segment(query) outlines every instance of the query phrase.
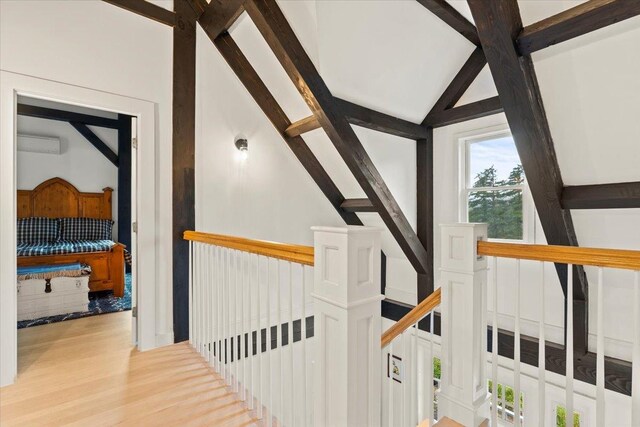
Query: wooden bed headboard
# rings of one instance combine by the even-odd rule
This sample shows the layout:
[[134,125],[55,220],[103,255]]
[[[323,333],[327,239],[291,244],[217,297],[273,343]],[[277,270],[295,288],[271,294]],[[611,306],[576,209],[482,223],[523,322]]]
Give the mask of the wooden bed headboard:
[[112,219],[112,195],[113,189],[107,187],[103,189],[102,193],[87,193],[79,192],[73,185],[61,178],[56,177],[45,181],[32,190],[17,190],[17,218],[34,217],[63,218],[68,217],[81,217],[103,219]]

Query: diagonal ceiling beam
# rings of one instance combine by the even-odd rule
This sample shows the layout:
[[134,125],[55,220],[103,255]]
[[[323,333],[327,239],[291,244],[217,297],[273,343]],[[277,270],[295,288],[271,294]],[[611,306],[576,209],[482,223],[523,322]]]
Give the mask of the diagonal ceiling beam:
[[640,15],[640,0],[591,0],[523,28],[517,39],[517,44],[521,54],[525,55],[588,33],[615,23]]
[[468,59],[433,106],[429,114],[453,108],[473,82],[487,63],[484,52],[481,47],[477,47],[472,53]]
[[349,123],[377,131],[386,133],[405,138],[412,139],[426,138],[429,133],[428,129],[424,126],[361,106],[345,100],[335,98],[335,102],[337,107],[347,119]]
[[480,42],[475,26],[454,8],[445,0],[416,0],[422,5],[439,18],[478,47]]
[[247,1],[245,8],[291,79],[320,123],[348,167],[376,209],[403,251],[418,273],[425,274],[432,270],[428,254],[368,155],[340,108],[336,104],[335,100],[274,0]]
[[211,0],[211,2],[199,18],[198,21],[209,37],[213,41],[221,34],[230,28],[231,26],[242,13],[244,0]]
[[[516,0],[487,1],[483,0],[468,0],[483,48],[518,151],[548,244],[557,245],[578,246],[577,240],[570,212],[563,209],[561,198],[564,187],[532,60],[529,56],[520,57],[515,45],[515,40],[522,28],[522,22]],[[574,295],[577,300],[587,301],[588,285],[584,271],[580,267],[575,275],[574,285]],[[583,340],[576,348],[586,351],[586,311],[580,322],[575,323],[582,330],[576,334],[576,339]],[[567,265],[555,265],[566,296],[567,276]]]
[[112,163],[117,167],[119,167],[119,159],[117,154],[111,150],[107,144],[102,141],[94,132],[83,123],[75,122],[72,121],[68,123],[77,130],[88,141],[99,151]]
[[342,204],[345,198],[305,142],[300,136],[288,136],[286,130],[291,124],[287,116],[230,35],[225,32],[214,40],[214,44],[245,87],[285,141],[303,166],[330,202],[348,225],[363,225],[355,213],[343,209]]
[[[348,121],[352,124],[385,133],[414,140],[427,137],[429,132],[427,128],[421,124],[417,124],[373,110],[339,98],[333,98],[336,104]],[[312,115],[293,123],[287,130],[287,134],[291,136],[299,135],[322,127],[316,117]]]
[[450,125],[491,115],[503,112],[502,105],[498,96],[493,97],[452,108],[446,110],[431,112],[425,117],[424,124],[435,128]]
[[166,9],[144,0],[102,0],[104,1],[137,14],[172,27],[175,25],[176,18],[176,14],[172,11]]

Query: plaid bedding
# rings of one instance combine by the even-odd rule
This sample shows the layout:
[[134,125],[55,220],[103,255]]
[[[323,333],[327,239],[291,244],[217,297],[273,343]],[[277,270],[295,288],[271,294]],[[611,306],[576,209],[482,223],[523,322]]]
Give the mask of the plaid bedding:
[[106,219],[82,218],[60,218],[60,240],[66,241],[89,240],[108,240],[112,239],[112,233],[113,221]]
[[60,240],[60,241],[49,243],[22,243],[17,245],[17,256],[32,256],[55,255],[75,253],[82,253],[108,251],[116,244],[111,240]]
[[47,243],[56,241],[59,237],[60,228],[58,219],[53,219],[41,217],[31,217],[27,218],[21,218],[17,220],[17,240],[18,244]]

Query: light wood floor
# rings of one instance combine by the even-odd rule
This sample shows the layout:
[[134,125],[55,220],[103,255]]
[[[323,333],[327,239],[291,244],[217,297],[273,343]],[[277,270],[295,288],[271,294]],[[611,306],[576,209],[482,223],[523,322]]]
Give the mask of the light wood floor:
[[220,379],[187,344],[179,344],[141,353],[130,346],[130,311],[97,316],[18,330],[19,374],[16,384],[0,389],[0,426],[56,426],[60,425],[97,426],[127,425],[136,426],[244,426],[255,425],[249,413],[224,386]]

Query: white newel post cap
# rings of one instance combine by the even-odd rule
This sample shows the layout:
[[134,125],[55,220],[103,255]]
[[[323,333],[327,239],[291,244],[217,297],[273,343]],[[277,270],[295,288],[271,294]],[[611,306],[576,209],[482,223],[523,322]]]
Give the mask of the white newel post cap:
[[481,223],[458,223],[456,224],[444,224],[440,225],[441,231],[441,270],[457,272],[474,272],[486,269],[487,265],[486,257],[477,255],[477,242],[483,240],[487,240],[488,232],[487,224]]
[[356,304],[365,303],[372,299],[380,300],[384,297],[380,293],[380,271],[381,267],[380,250],[380,239],[381,229],[376,227],[350,226],[343,227],[311,227],[314,234],[315,257],[314,264],[314,297],[348,308]]

